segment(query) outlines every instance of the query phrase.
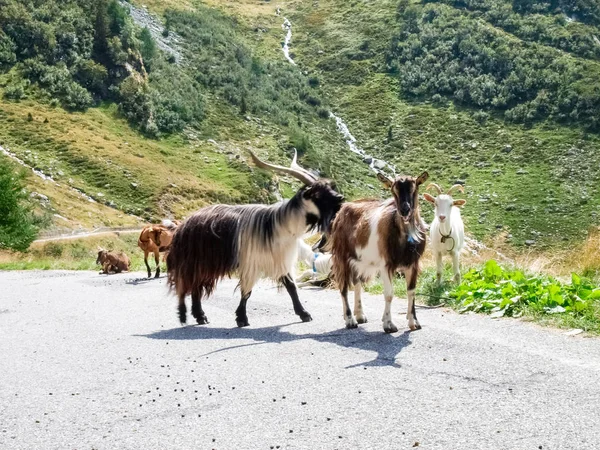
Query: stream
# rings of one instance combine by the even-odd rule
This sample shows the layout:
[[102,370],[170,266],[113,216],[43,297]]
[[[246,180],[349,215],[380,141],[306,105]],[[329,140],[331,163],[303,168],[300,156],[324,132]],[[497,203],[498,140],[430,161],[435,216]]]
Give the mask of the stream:
[[[357,141],[350,131],[347,125],[342,118],[330,111],[330,117],[335,120],[338,131],[343,137],[350,151],[361,157],[362,161],[369,166],[370,169],[377,173],[382,170],[386,169],[390,171],[395,175],[396,171],[395,167],[391,164],[381,159],[375,158],[369,155],[361,148],[357,145]],[[283,17],[284,21],[282,25],[282,30],[287,31],[282,48],[285,57],[292,65],[297,65],[295,61],[291,58],[289,45],[292,38],[292,24],[287,18]],[[276,15],[280,16],[280,9],[278,9]]]

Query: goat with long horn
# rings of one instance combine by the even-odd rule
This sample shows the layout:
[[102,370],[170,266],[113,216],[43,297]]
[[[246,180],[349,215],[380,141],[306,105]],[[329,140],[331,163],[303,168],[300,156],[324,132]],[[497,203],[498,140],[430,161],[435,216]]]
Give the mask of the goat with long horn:
[[295,313],[305,322],[313,319],[299,301],[293,274],[297,255],[297,240],[312,228],[328,233],[331,222],[341,207],[343,196],[337,192],[334,184],[330,181],[317,178],[297,164],[295,155],[291,166],[287,167],[266,163],[250,152],[252,158],[257,167],[291,175],[304,184],[291,199],[272,205],[253,204],[247,205],[213,205],[199,210],[184,222],[175,233],[167,260],[169,286],[176,291],[179,301],[179,318],[182,324],[186,322],[185,295],[192,294],[192,313],[198,324],[207,324],[208,320],[202,308],[201,300],[211,295],[220,279],[237,271],[241,293],[241,300],[236,311],[236,322],[239,327],[248,326],[246,306],[254,285],[262,277],[272,278],[285,287],[292,300]]

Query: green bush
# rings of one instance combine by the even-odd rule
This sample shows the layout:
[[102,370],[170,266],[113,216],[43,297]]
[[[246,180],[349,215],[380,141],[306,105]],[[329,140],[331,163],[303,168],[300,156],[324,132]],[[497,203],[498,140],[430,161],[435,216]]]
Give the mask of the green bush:
[[22,81],[18,82],[13,82],[7,85],[4,89],[3,97],[6,99],[15,100],[19,100],[25,97],[25,83]]
[[17,171],[15,167],[4,157],[0,157],[0,249],[8,249],[20,251],[25,251],[37,235],[40,222],[34,215],[29,200],[28,196],[24,189],[23,185],[24,173]]
[[[389,70],[400,79],[403,94],[418,98],[427,97],[439,103],[440,97],[449,97],[459,103],[476,108],[491,108],[505,112],[506,118],[514,122],[529,123],[550,118],[578,124],[594,131],[599,131],[600,103],[600,63],[578,59],[554,49],[517,40],[508,34],[499,31],[473,14],[441,4],[405,6],[398,15],[400,31],[393,41],[388,57]],[[490,0],[464,0],[467,7],[490,13],[498,6]]]

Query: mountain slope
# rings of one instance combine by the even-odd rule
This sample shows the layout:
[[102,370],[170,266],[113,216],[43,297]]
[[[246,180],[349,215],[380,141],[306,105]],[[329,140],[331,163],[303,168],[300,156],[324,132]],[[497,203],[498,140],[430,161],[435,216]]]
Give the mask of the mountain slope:
[[[385,195],[363,157],[351,153],[329,110],[344,120],[366,154],[387,161],[403,173],[430,172],[431,180],[445,186],[464,181],[468,203],[463,211],[468,230],[478,238],[551,248],[581,241],[600,214],[598,135],[594,128],[597,88],[593,81],[577,77],[583,69],[595,74],[599,54],[593,37],[599,28],[585,1],[528,10],[519,2],[463,1],[428,2],[319,0],[314,2],[208,1],[202,4],[183,0],[149,1],[143,4],[168,28],[161,34],[177,33],[182,59],[179,64],[160,51],[149,60],[147,82],[132,81],[117,97],[108,97],[84,112],[67,112],[53,104],[38,82],[24,87],[27,97],[17,101],[4,98],[0,104],[0,142],[27,163],[54,177],[61,187],[30,176],[30,187],[49,196],[48,208],[65,219],[54,218],[54,228],[129,225],[166,216],[183,217],[197,207],[213,202],[275,201],[277,187],[268,174],[247,167],[245,149],[252,148],[276,162],[287,163],[293,147],[300,149],[303,164],[335,179],[347,198]],[[486,42],[494,50],[506,41],[515,49],[526,49],[528,55],[562,55],[574,78],[543,85],[536,74],[529,89],[521,81],[512,84],[521,94],[492,102],[496,84],[512,80],[509,68],[504,78],[493,78],[485,64],[497,64],[499,56],[478,44]],[[167,128],[172,111],[181,111],[182,130],[150,136],[153,115],[135,114],[122,105],[127,98],[163,115]],[[457,35],[439,31],[453,21],[478,32],[468,55],[458,52]],[[287,63],[281,48],[286,32],[282,27],[285,17],[292,23],[291,55],[297,66]],[[5,95],[22,76],[18,64],[0,77],[0,86]],[[100,211],[65,187],[75,187],[105,205]],[[284,177],[280,188],[284,196],[292,194],[293,184]],[[563,87],[576,93],[572,105],[564,105]],[[198,105],[199,115],[186,113]],[[510,62],[519,55],[508,53]],[[141,1],[132,4],[143,10]]]

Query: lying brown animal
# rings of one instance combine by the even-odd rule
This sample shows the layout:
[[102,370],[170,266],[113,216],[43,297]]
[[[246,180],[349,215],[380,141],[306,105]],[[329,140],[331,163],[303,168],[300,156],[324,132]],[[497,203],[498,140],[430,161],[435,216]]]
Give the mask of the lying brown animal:
[[142,229],[138,241],[138,245],[144,252],[144,260],[148,273],[148,278],[151,278],[151,270],[148,261],[148,257],[149,253],[154,253],[156,268],[155,278],[160,277],[160,268],[159,264],[161,251],[167,253],[170,247],[173,235],[175,231],[181,222],[176,220],[164,220],[161,224],[155,225],[148,225]]
[[102,270],[101,274],[109,274],[109,272],[119,273],[123,271],[129,271],[130,265],[130,261],[126,254],[122,252],[117,253],[108,251],[103,249],[99,249],[96,264],[100,264],[102,266]]

